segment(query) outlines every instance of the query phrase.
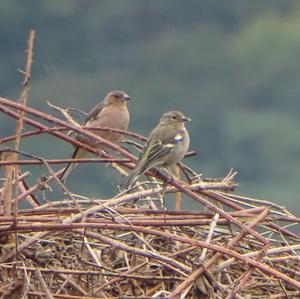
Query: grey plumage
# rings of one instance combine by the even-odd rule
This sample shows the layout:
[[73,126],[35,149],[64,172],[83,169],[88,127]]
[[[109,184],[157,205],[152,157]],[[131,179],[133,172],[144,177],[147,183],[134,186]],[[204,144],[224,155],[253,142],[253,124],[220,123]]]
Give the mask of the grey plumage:
[[157,126],[152,131],[149,136],[144,148],[134,169],[125,179],[121,185],[122,188],[130,187],[138,178],[142,174],[155,167],[164,167],[169,168],[179,162],[184,157],[188,150],[190,141],[189,135],[184,123],[191,120],[178,111],[170,111],[163,114]]

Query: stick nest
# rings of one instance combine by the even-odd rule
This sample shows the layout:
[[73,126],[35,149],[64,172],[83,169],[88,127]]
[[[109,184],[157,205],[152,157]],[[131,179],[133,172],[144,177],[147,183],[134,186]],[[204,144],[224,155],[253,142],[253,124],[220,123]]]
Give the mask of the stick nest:
[[[16,120],[16,135],[0,138],[1,167],[0,216],[0,298],[192,298],[300,298],[299,249],[299,219],[282,206],[266,201],[241,196],[234,193],[237,186],[234,172],[230,171],[226,177],[221,179],[204,179],[195,171],[181,164],[180,179],[170,179],[160,172],[154,171],[147,173],[148,179],[132,189],[117,193],[114,197],[103,200],[77,196],[57,179],[62,170],[54,171],[51,165],[69,162],[84,162],[105,163],[123,175],[134,166],[136,158],[132,151],[111,143],[72,122],[67,109],[58,108],[68,120],[68,122],[27,106],[34,35],[31,31],[22,95],[19,102],[0,97],[0,112]],[[22,138],[34,138],[42,134],[50,134],[60,142],[69,142],[97,155],[97,159],[74,160],[70,159],[48,159],[22,151]],[[68,130],[88,136],[112,149],[114,154],[99,152],[67,134]],[[121,132],[131,147],[140,148],[146,138],[132,132]],[[37,178],[37,183],[33,185],[26,182],[32,167],[40,163],[47,176]],[[51,188],[61,193],[59,201],[44,203]],[[193,210],[181,210],[181,200],[193,203]],[[14,148],[4,146],[9,141],[14,141]],[[164,198],[168,199],[168,209],[162,203]],[[101,190],[94,190],[100,196]],[[38,196],[42,193],[44,198]]]

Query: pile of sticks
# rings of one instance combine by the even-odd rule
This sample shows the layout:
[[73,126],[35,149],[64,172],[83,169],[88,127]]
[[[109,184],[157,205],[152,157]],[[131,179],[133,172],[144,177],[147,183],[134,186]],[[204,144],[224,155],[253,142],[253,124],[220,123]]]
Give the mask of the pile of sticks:
[[[234,193],[237,186],[234,180],[236,173],[231,171],[224,179],[204,179],[194,170],[182,164],[182,179],[170,179],[161,172],[153,170],[147,174],[147,180],[132,189],[116,193],[111,199],[94,199],[73,194],[58,178],[61,171],[53,171],[52,164],[71,162],[105,163],[124,174],[135,165],[136,157],[129,150],[111,143],[70,121],[66,121],[27,106],[30,77],[34,31],[30,35],[22,93],[19,101],[0,97],[0,113],[16,120],[16,134],[0,138],[1,169],[0,209],[0,298],[244,298],[300,298],[299,266],[300,238],[295,232],[299,229],[300,219],[283,207],[271,202],[240,196]],[[22,151],[22,138],[35,138],[42,134],[51,134],[60,142],[68,142],[81,147],[94,154],[97,158],[80,160],[70,159],[46,159],[33,153]],[[107,145],[116,155],[97,151],[67,134],[70,130],[90,137]],[[36,179],[36,184],[29,185],[26,178],[35,164],[42,164],[48,175]],[[62,190],[64,195],[60,200],[45,203],[50,183],[52,189]],[[142,145],[146,138],[132,132],[121,132],[135,146]],[[163,197],[174,198],[176,209],[165,209],[160,203]],[[181,210],[181,200],[193,202],[194,210]],[[40,189],[44,195],[43,201],[39,197]],[[13,142],[14,147],[7,147],[8,142]]]

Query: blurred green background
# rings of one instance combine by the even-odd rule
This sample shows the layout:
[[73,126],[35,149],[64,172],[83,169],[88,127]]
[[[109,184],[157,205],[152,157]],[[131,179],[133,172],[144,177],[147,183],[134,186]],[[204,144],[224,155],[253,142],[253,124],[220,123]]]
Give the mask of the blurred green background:
[[[176,0],[86,1],[81,0],[31,1],[1,0],[0,5],[0,95],[10,98],[19,98],[22,76],[17,70],[24,67],[24,52],[29,31],[33,27],[37,32],[29,105],[56,115],[46,104],[46,100],[64,107],[75,107],[86,111],[102,99],[110,89],[124,89],[133,99],[130,104],[132,119],[130,129],[147,135],[164,111],[172,109],[181,110],[193,119],[189,127],[192,139],[191,148],[199,153],[185,162],[206,177],[224,177],[231,167],[238,171],[239,193],[280,203],[300,213],[298,201],[300,149],[299,119],[300,101],[300,2],[289,0],[240,0],[218,1],[191,0],[183,1]],[[99,197],[114,193],[121,177],[103,165],[88,165],[79,165],[72,175],[67,186],[75,192]],[[27,139],[23,144],[23,149],[47,157],[69,157],[73,147],[49,137]],[[8,135],[14,131],[14,123],[1,114],[0,136]],[[47,171],[40,166],[31,170],[36,176]]]

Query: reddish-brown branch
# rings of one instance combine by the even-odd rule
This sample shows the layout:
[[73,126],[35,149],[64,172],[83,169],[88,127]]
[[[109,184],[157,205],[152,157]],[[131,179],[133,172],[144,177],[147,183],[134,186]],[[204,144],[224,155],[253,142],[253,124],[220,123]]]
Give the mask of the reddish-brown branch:
[[[29,90],[32,47],[28,51],[23,88],[20,103],[0,97],[0,111],[17,120],[16,135],[0,138],[0,144],[15,140],[16,148],[2,148],[0,165],[5,169],[5,184],[18,186],[18,201],[33,195],[54,179],[57,183],[50,186],[54,189],[59,186],[69,197],[42,205],[37,201],[29,201],[33,208],[20,209],[14,214],[0,211],[0,240],[3,245],[0,255],[0,276],[7,277],[9,284],[0,288],[0,294],[5,293],[14,281],[17,272],[27,279],[22,282],[26,288],[37,290],[32,296],[44,296],[51,298],[80,298],[92,294],[98,297],[110,297],[114,294],[121,296],[128,293],[128,285],[132,285],[135,295],[144,298],[163,296],[174,299],[181,295],[189,296],[198,288],[197,293],[202,291],[201,284],[216,297],[240,298],[253,288],[261,290],[264,296],[267,288],[269,298],[289,297],[294,298],[299,297],[300,283],[295,279],[299,274],[299,235],[290,231],[286,223],[299,224],[300,218],[295,217],[284,208],[276,204],[232,194],[237,185],[234,181],[236,173],[231,170],[224,179],[202,179],[194,169],[180,165],[184,175],[184,182],[176,179],[171,180],[158,170],[149,171],[147,175],[158,178],[167,184],[166,193],[169,199],[179,193],[195,201],[193,211],[181,211],[157,210],[156,201],[161,198],[162,184],[143,182],[117,195],[113,198],[99,200],[72,194],[58,179],[59,171],[55,173],[49,164],[76,163],[107,163],[132,169],[137,158],[131,152],[131,148],[140,150],[146,138],[136,133],[105,128],[98,130],[117,132],[130,137],[125,148],[109,142],[90,131],[96,129],[81,127],[27,106],[27,98]],[[21,138],[47,133],[59,140],[78,146],[100,157],[99,159],[48,159],[23,151],[20,146]],[[17,173],[15,178],[12,171],[20,165],[29,166],[44,164],[50,175],[32,186],[28,186],[24,180],[25,175]],[[73,136],[84,135],[118,153],[116,158],[80,142],[67,134],[69,130],[74,132]],[[4,185],[0,190],[2,198],[15,198]],[[50,268],[58,263],[57,270],[41,268],[45,266]],[[71,270],[66,262],[74,258]],[[20,258],[22,262],[3,263]],[[34,128],[23,131],[25,124]],[[43,196],[47,202],[47,192],[43,192]],[[68,118],[63,109],[56,107]],[[7,236],[16,236],[15,241]],[[187,156],[195,154],[190,151]],[[268,241],[264,236],[270,236]],[[36,272],[32,275],[26,272]],[[104,276],[113,278],[108,280]]]
[[[293,286],[298,290],[300,290],[300,282],[299,282],[276,270],[266,265],[252,259],[246,258],[235,251],[223,247],[218,245],[208,244],[202,241],[185,238],[186,237],[175,236],[171,234],[155,230],[140,228],[143,230],[136,230],[144,233],[151,234],[160,235],[167,239],[174,240],[184,243],[188,243],[191,245],[196,245],[203,248],[207,248],[212,250],[218,252],[217,254],[225,254],[233,257],[239,260],[241,260],[245,263],[255,267],[267,274],[276,277]],[[102,241],[102,236],[94,233],[89,234],[94,238]],[[135,227],[129,225],[130,229],[135,230]],[[119,225],[118,229],[123,229]],[[169,298],[173,298],[171,294]],[[264,216],[264,214],[261,215]],[[84,233],[84,231],[81,232]]]
[[[219,251],[219,252],[214,255],[209,261],[205,262],[205,264],[192,273],[187,279],[178,286],[176,288],[172,293],[170,296],[171,299],[176,299],[184,289],[185,289],[192,283],[207,269],[216,263],[216,261],[224,254]],[[269,208],[265,208],[265,209],[254,221],[250,223],[247,227],[251,229],[253,228],[260,223],[262,219],[263,219],[267,216],[269,212]],[[229,248],[233,246],[239,242],[246,234],[246,230],[244,230],[238,235],[229,241],[228,245],[227,245]],[[299,285],[300,287],[300,282]]]
[[[152,276],[123,274],[95,271],[74,270],[70,269],[54,269],[45,268],[47,269],[42,268],[26,267],[26,271],[34,272],[34,271],[38,270],[43,273],[52,274],[61,273],[59,274],[74,275],[94,275],[99,276],[116,277],[120,277],[139,280],[146,280],[153,279],[151,280],[170,281],[180,281],[183,279],[179,277],[162,277]],[[5,264],[1,265],[0,266],[1,267],[7,269],[23,270],[24,268],[16,265],[14,264],[10,265]]]
[[[118,145],[103,138],[89,131],[62,120],[50,115],[39,111],[29,107],[19,104],[7,99],[0,97],[0,104],[8,106],[17,109],[21,110],[27,113],[40,118],[48,122],[65,127],[66,128],[72,130],[77,133],[79,133],[91,138],[96,141],[103,144],[116,151],[122,154],[126,157],[132,159],[134,162],[136,159],[136,157]],[[66,140],[67,135],[61,134],[57,134],[59,132],[51,132],[56,133],[56,136],[62,139]],[[80,144],[84,149],[86,146],[85,144]],[[43,130],[48,127],[43,126]],[[5,112],[4,109],[1,111]],[[18,119],[20,117],[17,115]]]
[[[28,95],[29,95],[30,84],[31,72],[32,63],[33,51],[33,46],[35,35],[35,31],[31,30],[29,35],[27,53],[25,70],[24,75],[23,87],[19,102],[22,106],[26,107]],[[15,146],[15,150],[18,151],[20,146],[21,134],[23,127],[23,120],[25,115],[25,111],[20,109],[19,114],[20,116],[17,122],[16,133]]]
[[[120,159],[108,158],[104,159],[98,158],[87,158],[83,159],[45,159],[46,162],[50,164],[56,164],[77,163],[124,163],[131,162],[131,160],[127,159]],[[9,160],[5,160],[7,161],[0,161],[0,165],[38,165],[43,164],[43,162],[39,160],[19,160],[15,161]]]
[[[247,271],[243,273],[243,274],[238,281],[237,285],[236,286],[230,293],[226,298],[227,299],[233,299],[235,298],[237,293],[244,287],[246,283],[249,279],[254,271],[255,271],[255,267],[251,266],[249,266]],[[261,253],[257,258],[256,260],[260,262],[265,255],[265,254],[268,248],[267,247],[269,246],[265,246]]]
[[[13,101],[0,97],[0,109],[5,113],[18,119],[20,117],[18,113],[5,108],[3,105],[6,105],[21,110],[45,120],[56,125],[57,124],[75,132],[85,135],[91,138],[100,143],[102,143],[116,151],[122,154],[126,157],[134,161],[138,159],[133,155],[129,153],[129,152],[118,145],[107,140],[89,131],[84,128],[79,127],[50,115],[41,112],[32,108],[18,104]],[[87,150],[96,154],[99,153],[92,148],[80,142],[76,142],[77,140],[56,131],[49,131],[47,126],[43,125],[36,121],[29,119],[24,119],[25,122],[47,132],[48,132],[66,141],[82,147]],[[132,132],[126,132],[130,135],[133,135],[140,138],[145,138],[140,135]],[[103,130],[112,130],[109,128],[103,128]],[[190,151],[189,155],[193,155],[195,153]],[[115,131],[122,132],[124,131],[112,129]]]
[[[246,232],[252,235],[258,240],[264,244],[268,244],[268,241],[258,233],[252,229],[246,226],[241,222],[228,214],[221,209],[216,206],[203,197],[202,197],[185,187],[179,182],[175,180],[173,180],[170,182],[177,190],[181,191],[190,197],[194,199],[208,208],[215,212],[219,214],[229,221],[235,224],[242,229],[242,232]],[[203,191],[199,191],[199,193],[208,197],[212,199],[219,199],[216,195],[209,191],[201,190]]]
[[[99,128],[100,127],[95,128],[91,127],[86,127],[82,126],[81,128],[82,128],[88,131],[96,131],[94,130],[103,131],[108,131],[115,132],[142,140],[142,141],[146,141],[146,138],[143,136],[134,132],[116,129],[109,128],[105,127]],[[22,133],[20,137],[26,137],[38,135],[45,133],[54,132],[59,132],[68,131],[69,129],[65,127],[61,126],[57,126],[53,127],[47,127],[47,129],[41,130],[34,130]],[[16,139],[16,135],[12,135],[12,136],[5,137],[1,139],[0,140],[0,144],[2,144],[6,142],[11,141]]]

